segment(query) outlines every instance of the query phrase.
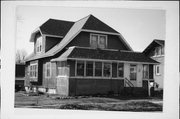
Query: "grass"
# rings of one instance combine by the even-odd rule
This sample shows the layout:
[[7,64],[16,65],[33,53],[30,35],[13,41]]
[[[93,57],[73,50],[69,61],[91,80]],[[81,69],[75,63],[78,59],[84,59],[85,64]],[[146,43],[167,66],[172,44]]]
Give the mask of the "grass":
[[150,99],[152,98],[146,99],[131,99],[127,98],[127,100],[119,98],[100,97],[87,97],[89,96],[81,97],[64,97],[56,95],[33,95],[29,96],[25,95],[24,94],[23,92],[19,92],[15,94],[15,107],[28,108],[26,107],[37,108],[56,109],[64,109],[83,110],[95,110],[114,111],[162,111],[162,99]]

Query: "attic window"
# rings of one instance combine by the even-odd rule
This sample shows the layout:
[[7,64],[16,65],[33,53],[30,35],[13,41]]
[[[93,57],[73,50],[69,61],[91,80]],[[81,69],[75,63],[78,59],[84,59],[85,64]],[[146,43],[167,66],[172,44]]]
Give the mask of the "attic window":
[[107,35],[95,34],[90,34],[90,46],[93,48],[99,48],[103,49],[107,47]]
[[38,37],[36,43],[36,52],[38,53],[42,51],[42,37]]

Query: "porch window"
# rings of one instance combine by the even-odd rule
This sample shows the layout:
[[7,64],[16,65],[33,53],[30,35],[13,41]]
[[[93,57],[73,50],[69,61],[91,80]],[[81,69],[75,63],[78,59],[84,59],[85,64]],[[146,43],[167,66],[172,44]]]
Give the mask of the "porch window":
[[38,70],[38,66],[36,62],[35,64],[31,64],[30,67],[30,77],[33,78],[37,78]]
[[107,47],[107,35],[95,34],[91,34],[90,37],[90,46],[93,48],[99,48],[103,49]]
[[143,79],[148,79],[149,77],[149,66],[146,64],[144,64],[143,67]]
[[101,77],[102,75],[102,62],[95,62],[95,76]]
[[50,62],[49,62],[45,64],[45,77],[48,78],[52,75],[51,74]]
[[36,52],[38,53],[42,51],[42,39],[41,35],[38,39],[37,37],[36,46]]
[[77,61],[77,66],[76,64],[77,68],[77,76],[84,76],[84,68],[85,64],[84,66],[84,61]]
[[156,75],[160,75],[160,66],[158,65],[155,66],[155,71]]
[[117,68],[118,74],[117,72],[118,76],[119,77],[124,77],[124,64],[122,63],[118,63]]
[[110,77],[111,75],[111,63],[104,63],[103,68],[103,73],[104,77]]
[[86,76],[93,76],[93,62],[87,61],[86,64]]

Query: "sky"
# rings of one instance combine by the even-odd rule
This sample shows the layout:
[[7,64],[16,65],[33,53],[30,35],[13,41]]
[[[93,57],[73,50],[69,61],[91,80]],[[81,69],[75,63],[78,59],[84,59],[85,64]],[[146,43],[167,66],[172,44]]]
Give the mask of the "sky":
[[29,54],[33,52],[33,43],[29,41],[31,33],[37,28],[50,18],[71,21],[78,21],[78,20],[91,14],[93,15],[120,33],[125,39],[129,44],[134,51],[138,51],[142,52],[153,40],[154,39],[161,39],[165,40],[165,10],[141,9],[118,8],[99,8],[77,7],[48,7],[42,6],[44,7],[38,6],[18,6],[16,10],[16,29],[16,50],[21,49],[19,50],[24,49]]

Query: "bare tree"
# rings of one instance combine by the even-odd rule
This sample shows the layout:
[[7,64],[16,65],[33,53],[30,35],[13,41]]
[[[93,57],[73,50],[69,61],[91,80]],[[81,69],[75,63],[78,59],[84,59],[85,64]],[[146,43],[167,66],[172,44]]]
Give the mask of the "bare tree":
[[27,52],[23,49],[19,50],[17,50],[16,53],[16,63],[24,63],[25,61],[25,57],[27,56]]

